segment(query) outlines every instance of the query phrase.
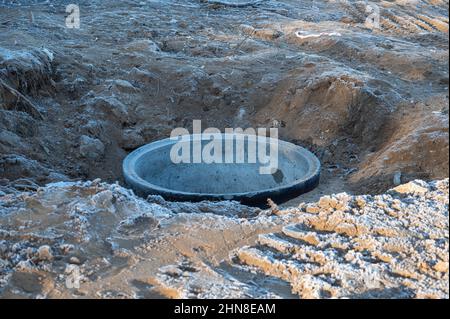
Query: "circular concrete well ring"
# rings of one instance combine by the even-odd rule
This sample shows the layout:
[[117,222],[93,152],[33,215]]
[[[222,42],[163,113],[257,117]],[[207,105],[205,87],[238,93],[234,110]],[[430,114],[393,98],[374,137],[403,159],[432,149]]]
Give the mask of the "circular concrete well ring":
[[[271,143],[278,143],[278,163],[279,168],[275,174],[262,175],[258,173],[259,164],[241,163],[228,164],[182,163],[177,164],[172,162],[170,156],[170,150],[178,141],[168,138],[145,145],[137,149],[128,155],[123,162],[123,173],[126,184],[134,190],[137,195],[145,197],[149,195],[160,195],[166,199],[174,201],[235,200],[247,205],[263,207],[267,204],[267,199],[270,198],[276,202],[281,203],[298,196],[311,190],[318,185],[320,177],[320,163],[316,156],[302,147],[277,139],[269,139]],[[212,141],[201,135],[189,135],[189,143],[196,137],[202,140],[202,144]],[[221,134],[224,139],[235,138],[235,135]]]

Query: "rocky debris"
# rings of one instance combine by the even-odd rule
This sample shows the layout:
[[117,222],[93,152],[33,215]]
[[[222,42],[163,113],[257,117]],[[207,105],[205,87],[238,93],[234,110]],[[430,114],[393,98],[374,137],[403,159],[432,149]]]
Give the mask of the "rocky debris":
[[[61,183],[51,184],[32,193],[27,193],[3,195],[0,199],[0,287],[0,293],[6,293],[3,285],[18,273],[24,272],[53,274],[52,281],[65,287],[66,276],[65,269],[71,265],[76,266],[80,276],[107,271],[114,265],[115,256],[121,255],[122,245],[127,246],[127,240],[131,243],[138,234],[152,233],[151,222],[157,224],[157,220],[163,216],[170,216],[170,211],[153,204],[148,203],[134,196],[131,192],[116,185],[108,185],[95,181],[84,183]],[[61,204],[62,199],[65,203],[65,208],[60,211],[55,207]],[[97,261],[99,258],[111,258],[112,262]],[[26,211],[33,212],[31,218],[22,219],[27,215]],[[129,257],[119,257],[124,260]],[[87,281],[88,276],[82,280]],[[6,224],[5,220],[11,220]],[[74,272],[73,266],[70,272]],[[35,289],[40,290],[38,285]]]
[[[71,295],[73,280],[85,286],[92,282],[98,286],[102,280],[108,281],[117,274],[127,270],[141,260],[153,260],[159,263],[160,258],[164,259],[171,255],[180,256],[194,248],[204,252],[222,250],[223,241],[227,242],[253,234],[262,228],[285,222],[281,217],[278,222],[270,218],[263,218],[259,221],[232,217],[232,213],[243,216],[256,216],[253,209],[234,202],[208,203],[170,203],[157,196],[148,202],[133,195],[131,191],[118,186],[102,183],[99,179],[91,182],[64,182],[51,184],[28,193],[4,194],[0,197],[0,295],[5,296],[10,294],[31,297],[41,296],[55,298],[63,296],[76,297],[83,293],[83,289],[76,294]],[[47,278],[56,287],[50,292],[44,292],[37,283],[31,295],[22,285],[22,279],[18,280],[13,279],[25,272]],[[86,294],[97,297],[98,290],[89,290]],[[217,292],[221,288],[220,283],[212,284]],[[148,269],[158,270],[157,266],[143,266]],[[227,239],[216,235],[220,231]],[[134,294],[122,292],[129,297]],[[243,230],[242,234],[237,233],[237,229]],[[154,255],[150,259],[144,256]],[[124,287],[115,287],[121,291]],[[142,273],[136,273],[136,278]]]
[[79,146],[80,155],[91,160],[95,160],[101,158],[103,155],[105,151],[105,147],[103,143],[98,139],[83,135],[80,139],[80,148]]
[[120,79],[115,79],[117,80],[107,81],[107,84],[109,84],[111,89],[113,92],[122,93],[135,93],[137,90],[138,89],[131,84],[131,83],[126,80]]
[[134,128],[135,129],[130,129],[124,130],[121,143],[120,142],[120,146],[126,150],[133,150],[145,144],[145,140],[140,131]]
[[153,83],[157,82],[160,78],[157,74],[144,70],[135,67],[130,70],[128,74],[131,79],[133,79],[133,80],[136,85],[140,87],[144,87],[152,83]]
[[36,183],[45,183],[71,180],[67,176],[51,169],[34,160],[18,155],[8,154],[6,155],[0,156],[0,174],[3,178],[0,181],[0,190],[1,190],[7,193],[11,193],[26,190],[35,190],[40,186]]
[[73,256],[71,257],[70,257],[69,261],[72,265],[73,264],[79,265],[81,263],[79,259],[77,257]]

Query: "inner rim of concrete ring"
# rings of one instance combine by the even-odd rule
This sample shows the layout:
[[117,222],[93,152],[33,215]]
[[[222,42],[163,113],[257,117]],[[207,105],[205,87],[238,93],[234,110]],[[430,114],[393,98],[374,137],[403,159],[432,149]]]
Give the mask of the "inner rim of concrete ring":
[[[277,185],[269,182],[265,184],[263,180],[268,180],[271,176],[255,176],[251,179],[238,181],[235,185],[249,185],[245,191],[215,192],[204,191],[200,189],[204,184],[197,183],[196,175],[192,175],[193,181],[190,187],[198,191],[189,191],[188,189],[167,187],[171,183],[165,181],[157,183],[142,172],[145,168],[143,161],[147,158],[150,164],[159,162],[148,155],[150,154],[158,155],[163,150],[168,149],[175,144],[178,140],[165,139],[142,146],[128,155],[123,163],[123,171],[126,183],[139,195],[157,194],[169,199],[198,201],[206,199],[215,200],[231,199],[235,200],[260,198],[265,201],[265,197],[282,197],[286,195],[291,198],[310,190],[318,184],[320,172],[320,162],[312,153],[300,146],[277,139],[267,138],[270,143],[278,143],[279,157],[280,162],[287,158],[291,160],[296,158],[303,163],[303,174],[294,162],[291,168],[286,164],[279,164],[289,169],[288,182]],[[183,164],[174,164],[182,166],[171,166],[181,174],[187,174],[198,168],[193,169]],[[188,136],[190,144],[195,137],[204,142],[211,142],[211,135],[205,138],[202,134]],[[236,139],[236,134],[219,134],[222,139]],[[213,188],[210,175],[206,175],[203,182],[207,181],[206,188]],[[226,179],[221,179],[216,182],[223,184],[225,189],[234,189],[231,184],[226,187]],[[171,165],[167,156],[167,164],[159,160],[163,170]],[[197,174],[207,174],[204,170],[210,170],[214,168],[204,166]],[[188,164],[192,165],[235,165],[243,164],[206,164]],[[249,142],[257,136],[245,135]],[[251,190],[251,186],[258,185],[259,180],[261,186]],[[234,166],[234,170],[244,169]],[[156,175],[160,174],[160,170],[156,170]],[[155,167],[150,167],[150,171],[155,169]],[[201,183],[201,177],[197,180]]]

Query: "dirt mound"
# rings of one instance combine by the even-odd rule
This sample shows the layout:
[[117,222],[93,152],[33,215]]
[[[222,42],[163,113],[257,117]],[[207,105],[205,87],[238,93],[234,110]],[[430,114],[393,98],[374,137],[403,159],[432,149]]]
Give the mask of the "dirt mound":
[[[258,246],[241,248],[236,251],[236,257],[239,263],[258,269],[267,275],[278,277],[291,283],[292,290],[302,298],[446,298],[448,294],[448,242],[445,238],[448,226],[448,214],[444,212],[448,204],[448,181],[440,182],[429,185],[416,181],[396,188],[388,194],[379,196],[361,196],[353,197],[343,194],[321,198],[317,204],[304,205],[300,208],[302,223],[282,227],[282,232],[273,234],[263,234],[258,237]],[[411,200],[421,196],[425,197],[411,205]],[[437,207],[442,209],[428,211],[426,207]]]
[[351,297],[448,298],[448,180],[429,183],[415,181],[400,186],[382,195],[352,196],[344,193],[323,197],[316,203],[302,204],[297,208],[283,210],[273,206],[271,210],[261,211],[232,202],[175,203],[166,202],[159,197],[151,197],[146,201],[117,185],[95,182],[54,184],[30,193],[0,196],[0,297],[82,297],[129,298],[141,297],[238,298],[298,297],[309,298]]

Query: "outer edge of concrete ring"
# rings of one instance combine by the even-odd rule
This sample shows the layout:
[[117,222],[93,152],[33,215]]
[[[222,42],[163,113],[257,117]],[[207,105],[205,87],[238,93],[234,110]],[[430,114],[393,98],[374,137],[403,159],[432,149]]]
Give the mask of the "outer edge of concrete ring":
[[[123,161],[123,173],[125,182],[137,195],[145,197],[149,195],[161,195],[165,200],[176,201],[189,201],[196,202],[206,200],[216,201],[225,200],[235,200],[247,205],[265,207],[269,198],[278,203],[281,203],[296,197],[313,189],[319,184],[320,176],[320,162],[314,154],[302,147],[282,140],[277,140],[279,148],[290,148],[301,154],[308,163],[309,168],[303,179],[298,179],[288,184],[278,187],[249,192],[222,194],[215,194],[188,192],[169,189],[153,184],[141,178],[135,171],[135,164],[141,156],[159,148],[168,146],[177,142],[168,138],[144,145],[130,153]],[[194,134],[189,136],[193,138]]]

